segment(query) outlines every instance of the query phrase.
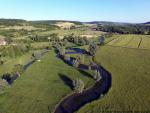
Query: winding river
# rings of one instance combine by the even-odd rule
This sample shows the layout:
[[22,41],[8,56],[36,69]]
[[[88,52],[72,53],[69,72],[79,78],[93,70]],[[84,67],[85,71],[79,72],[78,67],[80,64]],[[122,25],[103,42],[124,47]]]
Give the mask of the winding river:
[[[98,70],[101,75],[101,80],[97,81],[96,82],[93,86],[85,90],[81,93],[74,93],[69,96],[68,96],[62,100],[59,104],[59,105],[56,106],[54,113],[73,113],[78,110],[86,104],[91,102],[97,99],[99,99],[99,98],[107,93],[111,86],[111,80],[112,82],[111,75],[107,70],[106,70],[102,67],[97,65],[96,63],[95,65],[90,68],[93,70]],[[77,54],[75,53],[80,54],[78,53],[82,54],[86,54],[87,53],[83,50],[77,49],[74,49],[78,51],[76,52],[77,51],[73,52],[66,52],[66,54]],[[74,59],[72,58],[69,60],[64,60],[64,57],[60,55],[59,58],[60,58],[70,65],[72,65]],[[79,65],[78,68],[82,70],[88,70],[88,66],[83,64],[81,65]]]

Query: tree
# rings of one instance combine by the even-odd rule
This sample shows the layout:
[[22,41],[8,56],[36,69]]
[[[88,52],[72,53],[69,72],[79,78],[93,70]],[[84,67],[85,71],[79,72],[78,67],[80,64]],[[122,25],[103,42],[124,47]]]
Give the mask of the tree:
[[97,45],[95,43],[91,43],[89,46],[89,51],[90,55],[94,57],[97,50]]
[[23,65],[19,64],[18,64],[14,66],[13,70],[13,74],[20,73],[18,74],[22,74],[24,70]]
[[104,44],[105,38],[104,36],[100,36],[99,39],[99,41],[100,45]]
[[7,84],[6,80],[2,79],[0,79],[0,94],[4,92],[5,88],[9,87],[8,86],[8,82]]
[[2,53],[0,53],[0,65],[3,65],[5,61],[2,55]]
[[78,68],[79,64],[78,60],[77,59],[73,61],[73,66],[77,68]]
[[68,42],[69,41],[65,38],[63,41],[63,45],[66,46],[67,46]]
[[84,38],[81,38],[80,41],[80,45],[83,45],[81,46],[86,45],[86,42]]
[[84,87],[84,82],[80,79],[75,79],[77,80],[73,80],[73,82],[74,90],[80,93],[82,93],[85,86]]
[[79,40],[78,37],[74,37],[74,42],[77,46],[79,44]]
[[89,63],[88,68],[90,71],[94,63],[92,57],[93,56],[88,56],[89,58],[90,63]]
[[59,54],[63,56],[65,55],[65,51],[66,51],[64,47],[61,47],[59,50]]
[[97,81],[101,80],[101,76],[99,71],[96,69],[94,74],[93,78]]
[[70,55],[66,55],[65,53],[64,57],[65,61],[70,61]]
[[50,36],[50,41],[53,41],[58,42],[60,40],[58,36],[58,33],[52,33]]

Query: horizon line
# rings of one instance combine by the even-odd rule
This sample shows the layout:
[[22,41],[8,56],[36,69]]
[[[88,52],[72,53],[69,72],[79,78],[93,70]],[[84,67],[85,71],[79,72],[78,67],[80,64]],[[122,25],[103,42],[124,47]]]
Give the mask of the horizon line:
[[4,17],[0,18],[0,19],[4,19],[8,20],[6,19],[14,20],[12,19],[16,20],[20,20],[31,21],[66,21],[79,22],[83,22],[81,23],[88,22],[106,22],[119,23],[129,23],[133,24],[146,23],[150,21],[138,22],[130,22],[120,21],[116,21],[102,20],[88,20],[90,21],[86,20],[85,21],[77,20],[69,19],[71,20],[67,19],[30,19],[16,18],[2,18]]

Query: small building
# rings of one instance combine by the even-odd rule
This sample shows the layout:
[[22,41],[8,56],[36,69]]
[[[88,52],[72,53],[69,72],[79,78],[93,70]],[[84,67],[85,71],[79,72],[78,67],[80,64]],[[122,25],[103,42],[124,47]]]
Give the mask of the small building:
[[2,45],[6,45],[7,43],[5,39],[0,37],[0,47]]

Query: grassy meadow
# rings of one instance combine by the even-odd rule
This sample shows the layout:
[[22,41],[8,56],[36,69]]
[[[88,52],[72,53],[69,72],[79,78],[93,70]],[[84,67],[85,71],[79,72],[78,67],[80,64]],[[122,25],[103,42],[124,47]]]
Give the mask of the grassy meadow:
[[[150,65],[149,67],[150,61],[150,50],[147,50],[150,45],[146,47],[146,51],[145,49],[141,49],[142,43],[149,43],[148,41],[146,42],[141,41],[141,46],[137,50],[137,45],[139,44],[139,40],[138,43],[135,47],[136,47],[136,49],[128,48],[122,48],[115,45],[124,46],[125,42],[125,39],[127,43],[128,43],[131,36],[133,38],[131,41],[134,46],[133,40],[137,40],[138,40],[139,36],[141,39],[141,36],[133,35],[128,35],[129,37],[126,37],[128,38],[117,41],[118,42],[113,44],[116,46],[109,46],[108,45],[100,47],[97,52],[95,59],[96,62],[101,65],[106,69],[112,74],[112,85],[107,95],[106,95],[102,98],[87,105],[82,108],[77,112],[80,113],[90,113],[111,112],[120,112],[127,111],[132,112],[130,111],[146,112],[150,111],[150,92],[149,88],[150,84]],[[145,39],[149,40],[150,39],[146,36],[142,37],[145,41]],[[129,45],[132,43],[129,43],[130,44],[126,44]],[[136,41],[134,42],[137,43]]]
[[31,51],[21,56],[19,56],[15,58],[7,58],[7,62],[6,62],[2,65],[0,65],[0,76],[2,76],[2,74],[7,73],[13,72],[12,71],[12,70],[14,66],[14,65],[18,64],[22,64],[23,65],[29,62],[30,60],[31,62],[31,56],[33,52],[34,51]]
[[52,51],[48,53],[41,59],[41,62],[37,62],[32,65],[21,77],[17,79],[15,83],[10,87],[12,88],[8,88],[3,95],[0,95],[0,113],[49,113],[53,111],[55,106],[59,103],[61,99],[72,92],[73,92],[68,83],[64,80],[68,79],[72,80],[78,78],[79,78],[83,80],[85,84],[85,88],[91,86],[94,82],[95,81],[87,76],[86,77],[86,73],[91,73],[92,75],[92,72],[86,72],[82,73],[72,67],[67,65],[63,61],[56,57],[56,54]]

